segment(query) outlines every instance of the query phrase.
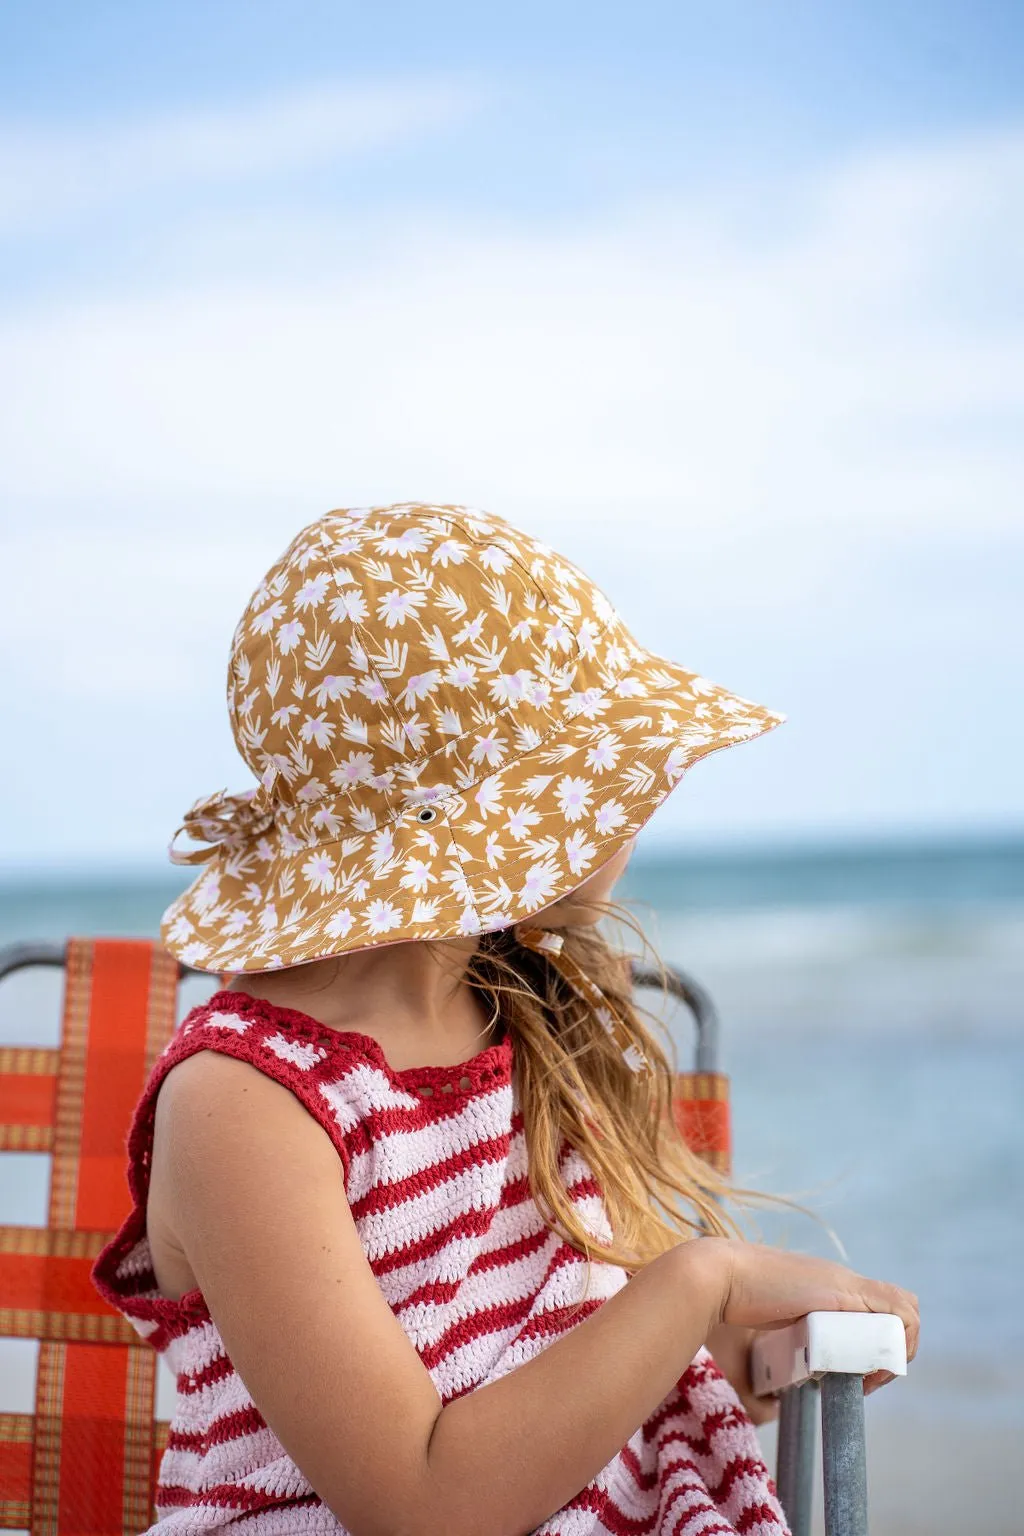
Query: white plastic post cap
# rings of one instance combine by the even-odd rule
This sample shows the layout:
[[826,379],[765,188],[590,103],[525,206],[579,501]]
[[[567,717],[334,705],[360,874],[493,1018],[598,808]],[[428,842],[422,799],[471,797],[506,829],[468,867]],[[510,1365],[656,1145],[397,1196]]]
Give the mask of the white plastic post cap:
[[791,1326],[758,1334],[752,1345],[751,1372],[755,1396],[769,1396],[831,1372],[864,1376],[881,1369],[900,1376],[907,1373],[906,1336],[903,1322],[897,1315],[847,1312],[812,1312]]

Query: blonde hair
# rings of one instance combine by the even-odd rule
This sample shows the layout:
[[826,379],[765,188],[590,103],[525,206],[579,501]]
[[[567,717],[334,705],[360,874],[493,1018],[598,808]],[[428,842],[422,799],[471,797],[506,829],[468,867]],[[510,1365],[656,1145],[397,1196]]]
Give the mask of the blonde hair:
[[[512,1038],[527,1148],[530,1191],[547,1226],[588,1257],[635,1270],[686,1238],[705,1232],[741,1237],[740,1227],[720,1202],[764,1198],[734,1187],[686,1146],[672,1113],[674,1065],[654,1030],[646,1025],[634,1000],[628,955],[615,949],[595,927],[560,928],[564,950],[604,992],[650,1065],[649,1073],[632,1071],[620,1048],[545,955],[517,943],[514,928],[482,936],[466,979],[492,1000]],[[602,1243],[584,1225],[558,1169],[567,1144],[583,1156],[601,1189],[612,1231],[611,1244]]]

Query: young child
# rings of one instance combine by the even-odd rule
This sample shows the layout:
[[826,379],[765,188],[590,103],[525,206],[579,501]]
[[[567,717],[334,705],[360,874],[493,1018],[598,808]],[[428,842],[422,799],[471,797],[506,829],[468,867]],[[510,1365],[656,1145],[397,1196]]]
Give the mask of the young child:
[[837,1265],[742,1241],[717,1203],[726,1186],[684,1147],[670,1119],[671,1064],[631,1003],[625,964],[594,928],[641,827],[697,758],[775,727],[782,718],[638,646],[603,595],[571,564],[498,518],[452,506],[403,505],[330,513],[301,532],[256,592],[236,630],[227,687],[234,737],[259,787],[196,803],[183,828],[201,847],[174,856],[207,867],[165,915],[164,942],[184,962],[234,979],[185,1020],[156,1064],[133,1121],[128,1150],[133,1212],[94,1266],[97,1287],[165,1357],[177,1379],[176,1407],[160,1474],[155,1531],[190,1536],[216,1528],[361,1536],[579,1536],[590,1533],[780,1536],[786,1527],[741,1393],[750,1331],[822,1309],[897,1311],[916,1348],[916,1299]]

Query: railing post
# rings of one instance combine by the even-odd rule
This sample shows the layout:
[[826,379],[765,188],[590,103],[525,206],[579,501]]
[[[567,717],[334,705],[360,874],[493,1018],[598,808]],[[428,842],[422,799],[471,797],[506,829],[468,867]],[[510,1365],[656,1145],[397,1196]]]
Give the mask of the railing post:
[[829,1373],[822,1376],[821,1387],[825,1530],[826,1536],[868,1536],[868,1518],[863,1381],[860,1375]]
[[793,1536],[810,1536],[813,1500],[818,1390],[817,1383],[810,1381],[802,1385],[790,1387],[781,1394],[778,1437],[777,1480],[779,1498]]
[[788,1327],[766,1331],[756,1336],[751,1349],[751,1377],[756,1396],[784,1394],[779,1440],[778,1485],[783,1506],[795,1536],[807,1536],[807,1517],[803,1505],[809,1481],[805,1458],[812,1454],[813,1436],[803,1425],[804,1413],[812,1419],[815,1397],[797,1398],[794,1392],[809,1393],[813,1382],[821,1382],[822,1430],[826,1536],[868,1536],[863,1378],[880,1370],[899,1377],[907,1373],[906,1336],[903,1322],[896,1314],[812,1312]]

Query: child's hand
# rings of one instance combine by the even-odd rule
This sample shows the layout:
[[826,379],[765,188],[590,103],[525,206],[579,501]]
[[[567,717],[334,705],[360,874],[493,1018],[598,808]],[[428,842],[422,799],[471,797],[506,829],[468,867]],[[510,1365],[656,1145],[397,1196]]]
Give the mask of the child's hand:
[[[812,1311],[860,1311],[896,1314],[905,1325],[908,1362],[916,1355],[919,1333],[918,1297],[899,1287],[862,1276],[830,1260],[788,1252],[748,1242],[706,1236],[699,1241],[722,1267],[721,1300],[711,1332],[724,1324],[755,1330],[785,1326]],[[864,1379],[865,1395],[892,1379],[892,1373],[878,1370]]]
[[751,1344],[758,1330],[749,1327],[718,1323],[710,1330],[706,1345],[719,1368],[738,1394],[749,1417],[756,1426],[773,1421],[779,1414],[779,1399],[775,1397],[754,1397],[750,1368],[750,1356]]

